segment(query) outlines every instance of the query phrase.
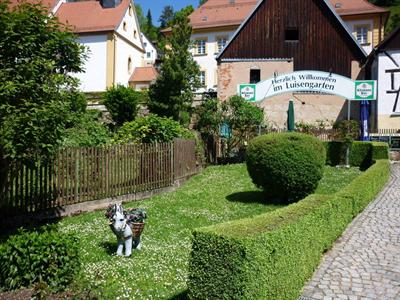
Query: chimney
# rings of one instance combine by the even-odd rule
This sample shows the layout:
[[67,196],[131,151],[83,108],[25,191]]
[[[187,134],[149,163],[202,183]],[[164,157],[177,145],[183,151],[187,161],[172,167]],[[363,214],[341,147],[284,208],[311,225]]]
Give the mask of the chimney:
[[106,9],[107,8],[114,8],[118,6],[121,2],[121,0],[100,0],[100,3],[102,7]]

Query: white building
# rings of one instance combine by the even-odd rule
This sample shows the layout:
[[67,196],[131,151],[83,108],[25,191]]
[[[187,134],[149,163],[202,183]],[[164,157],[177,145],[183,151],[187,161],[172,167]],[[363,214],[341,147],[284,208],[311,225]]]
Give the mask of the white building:
[[[35,3],[41,3],[48,8],[49,14],[53,14],[59,18],[60,22],[69,25],[71,29],[78,37],[78,41],[87,47],[87,59],[84,66],[84,72],[75,75],[80,81],[80,87],[83,92],[102,92],[112,86],[119,84],[127,86],[135,68],[144,67],[145,50],[135,10],[134,4],[132,0],[111,0],[68,2],[65,0],[22,0]],[[22,1],[20,0],[12,0],[11,5],[15,6]]]
[[146,66],[154,66],[156,62],[157,56],[158,58],[158,53],[156,48],[148,38],[142,33],[142,37],[143,43],[145,49],[144,64]]
[[133,1],[129,0],[104,0],[100,1],[63,2],[58,8],[55,14],[62,23],[70,25],[72,29],[78,36],[79,42],[88,48],[88,58],[84,67],[86,72],[77,74],[81,84],[81,89],[85,92],[103,92],[109,87],[120,84],[128,87],[128,82],[135,69],[144,65],[144,56],[145,52],[143,43],[134,6]]
[[379,45],[375,48],[369,57],[367,65],[371,65],[371,78],[378,81],[378,98],[376,103],[372,103],[373,107],[372,113],[377,121],[374,127],[378,129],[391,129],[400,130],[400,26]]

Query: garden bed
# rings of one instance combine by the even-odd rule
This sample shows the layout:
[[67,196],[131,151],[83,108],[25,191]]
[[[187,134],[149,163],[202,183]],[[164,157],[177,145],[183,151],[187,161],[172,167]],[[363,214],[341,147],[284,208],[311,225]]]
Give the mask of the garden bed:
[[[135,251],[131,258],[115,257],[116,239],[109,228],[103,211],[88,213],[60,220],[59,229],[63,232],[76,234],[80,241],[80,252],[82,263],[82,271],[68,293],[73,292],[82,298],[99,295],[104,299],[115,299],[117,295],[122,299],[169,299],[185,293],[188,273],[188,265],[191,248],[191,231],[196,228],[259,215],[276,209],[281,206],[264,203],[265,195],[252,185],[244,165],[230,165],[207,168],[203,173],[192,178],[179,190],[143,201],[129,203],[126,207],[142,207],[147,210],[149,217],[143,236],[141,252]],[[340,190],[361,173],[358,168],[340,169],[326,166],[325,175],[316,192],[322,194]]]

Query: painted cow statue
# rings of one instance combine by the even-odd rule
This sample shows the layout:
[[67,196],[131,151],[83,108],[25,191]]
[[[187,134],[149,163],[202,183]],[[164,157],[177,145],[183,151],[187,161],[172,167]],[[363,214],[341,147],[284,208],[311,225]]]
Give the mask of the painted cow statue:
[[143,209],[137,208],[132,209],[125,211],[124,210],[121,204],[113,204],[108,207],[105,215],[110,221],[109,225],[114,234],[116,235],[118,244],[117,249],[117,255],[121,256],[125,246],[125,256],[128,257],[132,254],[132,245],[134,249],[141,250],[141,233],[144,227],[144,221],[147,217],[146,213]]

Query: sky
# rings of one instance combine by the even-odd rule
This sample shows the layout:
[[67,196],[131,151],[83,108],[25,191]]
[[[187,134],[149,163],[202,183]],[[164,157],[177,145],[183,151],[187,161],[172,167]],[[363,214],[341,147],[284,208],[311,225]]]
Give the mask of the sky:
[[199,0],[134,0],[134,3],[139,4],[140,4],[143,10],[144,16],[146,16],[148,9],[150,9],[152,16],[153,22],[155,25],[159,25],[158,19],[161,14],[162,11],[165,6],[169,5],[173,6],[174,10],[175,11],[179,10],[186,6],[191,5],[195,8],[199,5]]

